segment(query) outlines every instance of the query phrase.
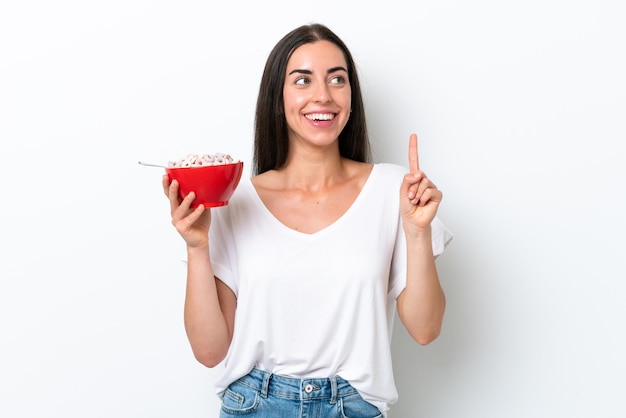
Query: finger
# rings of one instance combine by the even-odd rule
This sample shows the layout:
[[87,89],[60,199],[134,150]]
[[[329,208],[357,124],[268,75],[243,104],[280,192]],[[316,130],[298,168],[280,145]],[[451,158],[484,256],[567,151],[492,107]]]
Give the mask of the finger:
[[412,201],[418,194],[419,190],[419,186],[422,182],[422,178],[418,172],[413,174],[409,174],[406,181],[409,185],[407,193],[407,198]]
[[181,223],[180,227],[182,231],[187,230],[192,227],[192,226],[202,215],[205,210],[205,206],[201,204],[194,209],[189,209],[185,212],[184,217],[180,219]]
[[170,183],[169,176],[166,174],[164,174],[162,178],[162,185],[164,193],[168,198],[169,196],[169,189]]
[[437,195],[439,192],[435,184],[421,172],[419,172],[414,175],[408,175],[409,179],[415,178],[415,180],[411,182],[408,192],[407,197],[413,205],[418,204],[422,206],[430,200],[433,195]]
[[176,210],[180,205],[181,201],[179,197],[179,185],[177,181],[173,180],[169,185],[167,192],[167,195],[170,202],[170,207],[172,212]]
[[189,220],[192,224],[196,222],[202,215],[207,208],[202,204],[200,204],[191,212],[189,216]]
[[417,190],[418,185],[422,179],[419,172],[418,173],[406,174],[404,177],[401,189],[401,194],[406,197],[410,200],[414,198]]
[[416,194],[419,195],[423,194],[425,190],[432,189],[437,189],[436,185],[426,177],[424,177],[420,182],[417,189]]
[[177,198],[174,199],[170,198],[171,206],[172,223],[175,225],[186,218],[193,210],[190,206],[195,196],[194,191],[189,192],[185,198],[181,200]]
[[419,169],[418,147],[417,142],[417,134],[411,134],[409,142],[409,168],[411,173],[416,173]]
[[440,190],[432,188],[427,188],[421,195],[419,199],[419,206],[424,206],[431,202],[440,203],[442,199],[442,193]]
[[418,187],[414,201],[418,201],[420,206],[423,206],[431,200],[440,201],[441,199],[442,193],[429,179],[425,178],[418,186]]

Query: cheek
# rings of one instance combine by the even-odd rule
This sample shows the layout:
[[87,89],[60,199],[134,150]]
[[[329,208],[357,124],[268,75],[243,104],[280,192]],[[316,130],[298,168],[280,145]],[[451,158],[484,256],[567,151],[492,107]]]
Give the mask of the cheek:
[[284,107],[285,118],[288,126],[294,126],[297,122],[300,116],[301,102],[302,101],[292,95],[284,95],[283,99]]
[[293,111],[298,111],[306,104],[307,100],[303,95],[299,94],[290,94],[288,93],[283,95],[284,104],[286,113]]
[[349,109],[351,108],[351,99],[352,97],[350,88],[347,88],[343,90],[342,89],[340,97],[337,100],[341,101],[342,106]]

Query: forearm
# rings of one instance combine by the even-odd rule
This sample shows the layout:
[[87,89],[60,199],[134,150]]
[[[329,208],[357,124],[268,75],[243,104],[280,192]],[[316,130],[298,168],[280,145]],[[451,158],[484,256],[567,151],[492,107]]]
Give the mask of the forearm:
[[216,283],[210,260],[208,248],[188,248],[187,279],[184,313],[184,322],[188,338],[195,356],[203,364],[212,367],[221,361],[225,356],[229,346],[231,338],[227,321],[221,306]]
[[427,344],[437,338],[441,329],[446,304],[445,295],[439,281],[432,248],[431,230],[429,228],[415,233],[415,231],[406,234],[407,242],[407,274],[406,287],[398,298],[398,312],[401,320],[412,337],[421,344]]

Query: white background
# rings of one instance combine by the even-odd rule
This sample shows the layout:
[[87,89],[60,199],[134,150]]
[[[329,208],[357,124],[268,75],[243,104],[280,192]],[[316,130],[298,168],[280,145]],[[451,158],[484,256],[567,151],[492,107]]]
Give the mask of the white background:
[[626,102],[625,15],[618,0],[443,1],[239,2],[117,0],[101,1],[4,1],[0,7],[0,144],[2,177],[0,231],[0,417],[217,417],[218,402],[212,390],[217,370],[206,369],[194,360],[183,330],[184,246],[172,226],[160,183],[162,169],[138,166],[138,159],[161,163],[195,152],[228,152],[250,163],[255,100],[263,66],[270,49],[288,30],[313,20],[329,25],[351,48],[360,72],[376,160],[405,164],[409,133],[419,133],[421,166],[445,193],[439,215],[457,236],[437,263],[449,303],[442,336],[426,348],[411,342],[403,328],[395,328],[393,347],[400,400],[391,411],[391,418],[530,418],[626,416],[624,401],[626,292],[624,254]]

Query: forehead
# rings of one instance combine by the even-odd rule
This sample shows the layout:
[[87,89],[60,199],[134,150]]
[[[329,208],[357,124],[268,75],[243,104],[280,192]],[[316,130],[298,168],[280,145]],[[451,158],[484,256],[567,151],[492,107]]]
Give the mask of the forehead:
[[347,68],[347,62],[342,51],[338,46],[331,42],[323,40],[312,43],[303,44],[294,50],[287,64],[288,71],[296,68],[305,69],[312,69],[316,67],[330,68],[340,66]]

